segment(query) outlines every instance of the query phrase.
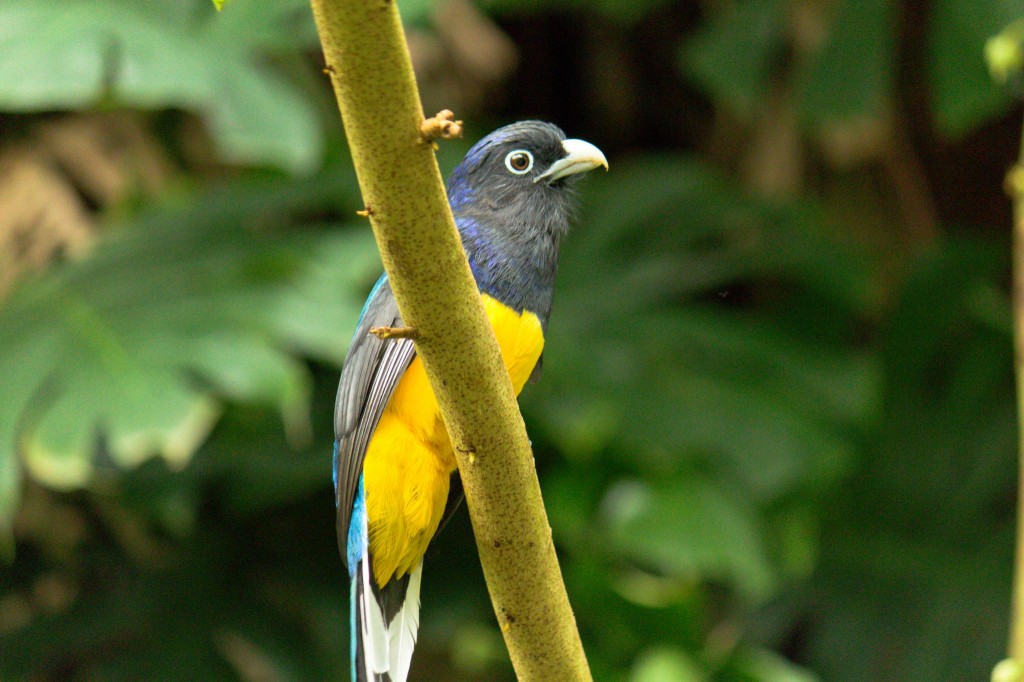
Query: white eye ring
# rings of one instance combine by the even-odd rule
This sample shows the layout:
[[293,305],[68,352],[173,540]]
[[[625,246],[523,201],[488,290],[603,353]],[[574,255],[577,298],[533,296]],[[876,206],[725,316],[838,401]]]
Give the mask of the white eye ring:
[[[512,174],[521,175],[528,173],[533,168],[534,162],[534,157],[529,151],[521,149],[519,150],[515,150],[506,155],[505,160],[505,166]],[[528,164],[523,168],[517,168],[513,166],[513,157],[525,156]]]

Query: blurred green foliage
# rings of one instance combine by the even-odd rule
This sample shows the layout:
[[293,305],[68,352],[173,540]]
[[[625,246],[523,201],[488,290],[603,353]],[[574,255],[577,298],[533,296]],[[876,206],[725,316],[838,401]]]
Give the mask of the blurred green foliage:
[[318,39],[309,18],[308,3],[301,0],[278,0],[268,3],[238,2],[231,12],[216,14],[207,0],[153,3],[145,0],[68,1],[53,5],[29,0],[5,1],[0,39],[5,57],[0,65],[0,109],[7,111],[42,111],[91,107],[104,104],[152,109],[180,107],[203,115],[225,161],[240,163],[270,163],[295,171],[309,171],[318,165],[323,146],[323,134],[308,79],[297,78],[300,49],[316,48]]
[[[584,186],[580,225],[565,242],[542,379],[522,397],[562,566],[596,679],[636,682],[776,682],[983,679],[1003,652],[1013,551],[1015,425],[1006,230],[987,218],[1000,200],[998,174],[1019,143],[1017,127],[1000,125],[1011,99],[988,81],[983,41],[1024,12],[1021,2],[926,1],[929,23],[908,21],[914,8],[889,2],[668,2],[492,0],[481,4],[523,48],[519,79],[541,62],[568,92],[582,81],[625,93],[602,50],[624,50],[627,79],[646,82],[650,65],[623,46],[658,48],[677,68],[674,81],[646,85],[682,94],[680,110],[641,108],[641,121],[702,122],[687,143],[652,140],[608,111],[568,96],[551,112],[539,95],[460,112],[475,139],[500,122],[540,114],[611,151],[612,172]],[[4,142],[27,144],[39,120],[112,109],[141,111],[180,170],[163,192],[92,208],[102,232],[87,254],[23,278],[0,304],[0,533],[15,552],[0,581],[0,679],[340,679],[347,668],[347,592],[335,540],[329,452],[336,376],[359,308],[380,267],[368,230],[353,218],[360,201],[329,94],[318,76],[315,34],[305,1],[233,0],[218,14],[207,0],[173,3],[109,0],[55,4],[10,0],[0,5],[0,118]],[[415,679],[512,679],[480,573],[468,520],[460,513],[428,553]],[[747,158],[765,127],[788,118],[797,126],[780,137],[789,153]],[[795,157],[797,179],[771,193],[753,179]],[[190,153],[182,128],[199,119],[218,164]],[[403,3],[407,20],[430,37],[434,1]],[[450,171],[471,140],[444,144],[441,165]],[[860,149],[853,156],[830,149],[838,131]],[[977,138],[1004,152],[978,162]],[[966,206],[955,202],[954,183],[971,190]],[[918,175],[910,155],[937,162]],[[911,143],[892,120],[910,119]]]
[[[239,187],[218,196],[203,197],[192,207],[146,214],[97,247],[90,257],[25,285],[10,298],[0,314],[0,366],[9,395],[19,398],[0,423],[0,460],[13,462],[17,446],[23,463],[37,481],[59,489],[80,487],[91,479],[97,436],[102,435],[104,456],[127,468],[159,453],[174,467],[186,463],[215,420],[217,399],[276,405],[293,433],[308,435],[308,373],[295,354],[339,363],[344,354],[337,333],[360,310],[359,286],[380,267],[371,239],[337,232],[288,231],[287,205],[309,201],[309,194],[284,187]],[[327,181],[317,180],[325,199],[339,181],[351,186],[353,177],[336,174]]]

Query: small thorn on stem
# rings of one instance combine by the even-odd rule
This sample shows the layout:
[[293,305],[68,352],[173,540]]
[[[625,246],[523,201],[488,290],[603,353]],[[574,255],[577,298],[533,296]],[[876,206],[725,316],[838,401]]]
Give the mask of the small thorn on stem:
[[434,116],[424,120],[420,127],[421,139],[424,143],[431,144],[436,150],[435,139],[450,139],[462,137],[462,121],[454,119],[454,113],[450,110],[445,109]]
[[326,75],[332,76],[336,74],[336,72],[332,64],[327,64],[321,71]]
[[357,210],[356,215],[366,218],[371,217],[374,213],[372,207],[368,204],[364,210]]
[[414,339],[418,338],[419,334],[418,330],[413,327],[388,327],[374,327],[369,330],[369,333],[382,340],[398,338]]
[[502,609],[501,617],[498,618],[501,624],[500,626],[503,632],[508,632],[516,621],[515,617],[511,614]]

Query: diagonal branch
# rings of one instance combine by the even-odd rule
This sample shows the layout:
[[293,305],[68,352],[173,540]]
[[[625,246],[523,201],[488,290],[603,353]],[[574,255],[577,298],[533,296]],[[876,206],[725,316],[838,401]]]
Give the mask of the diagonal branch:
[[424,118],[397,7],[393,0],[312,0],[313,10],[364,199],[385,266],[405,324],[417,331],[415,343],[439,402],[455,451],[487,584],[519,680],[590,680],[590,674],[560,573],[542,500],[530,443],[493,331],[489,326],[448,205],[432,146],[421,141]]

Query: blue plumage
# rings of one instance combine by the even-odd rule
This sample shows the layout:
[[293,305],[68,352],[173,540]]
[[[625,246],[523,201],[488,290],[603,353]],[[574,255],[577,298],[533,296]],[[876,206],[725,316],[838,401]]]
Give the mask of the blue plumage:
[[[567,156],[564,133],[555,125],[534,121],[527,121],[500,129],[475,144],[449,178],[448,197],[473,272],[481,291],[519,312],[526,310],[536,313],[545,326],[551,309],[560,240],[568,230],[575,199],[571,186],[579,176],[571,173],[557,178],[552,182],[536,182],[538,175]],[[518,175],[506,168],[508,155],[520,151],[529,153],[535,171]]]
[[346,554],[350,577],[354,576],[358,562],[365,557],[368,542],[367,531],[367,524],[365,504],[365,489],[363,477],[360,477],[358,491],[355,498],[347,540],[347,549]]
[[368,587],[361,583],[359,574],[363,561],[367,560],[368,541],[365,502],[365,489],[363,477],[360,476],[352,512],[346,544],[346,561],[349,569],[350,585],[350,639],[352,680],[358,680],[357,665],[361,658],[358,654],[358,646],[362,639],[359,627],[360,620],[357,616],[362,593]]
[[334,442],[332,460],[333,465],[332,474],[333,485],[335,490],[336,502],[337,504],[337,495],[339,480],[338,482],[339,462],[339,442],[336,438]]

